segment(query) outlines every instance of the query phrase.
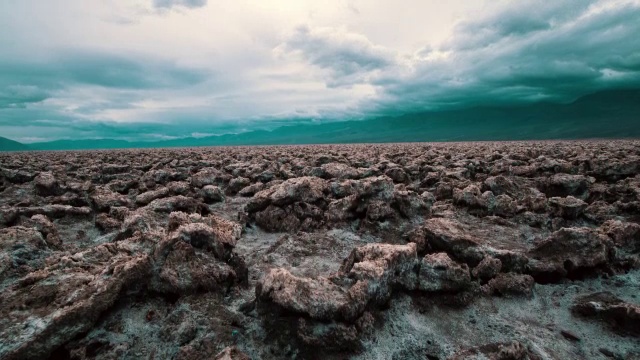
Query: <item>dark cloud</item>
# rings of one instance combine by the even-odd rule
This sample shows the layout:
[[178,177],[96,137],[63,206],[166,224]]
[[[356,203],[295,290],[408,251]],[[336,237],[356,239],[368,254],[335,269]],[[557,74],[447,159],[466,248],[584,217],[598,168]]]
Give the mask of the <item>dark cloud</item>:
[[13,61],[0,61],[0,132],[7,136],[24,133],[21,138],[61,138],[78,136],[87,137],[144,137],[145,133],[168,131],[176,133],[190,128],[175,122],[171,126],[144,123],[146,119],[133,119],[131,124],[118,123],[104,115],[105,111],[136,109],[138,103],[165,91],[177,92],[189,89],[211,79],[213,75],[208,71],[180,67],[170,62],[104,53],[71,51],[67,50],[45,59],[19,62]]
[[208,0],[153,0],[153,6],[157,8],[170,8],[176,6],[182,6],[190,8],[194,8],[203,7],[207,5]]
[[70,81],[107,87],[138,89],[188,86],[202,81],[204,72],[181,68],[170,63],[147,60],[139,60],[110,55],[86,53],[84,54],[68,54],[58,60],[59,64],[58,72],[63,76],[67,76]]
[[139,89],[185,86],[200,82],[205,74],[203,71],[183,68],[169,62],[152,59],[129,57],[105,53],[67,51],[42,63],[24,63],[19,66],[18,73],[24,75],[27,81],[35,81],[45,79],[48,83],[55,82],[58,86],[62,83],[73,83],[86,84],[114,88]]
[[393,64],[394,59],[391,52],[370,42],[366,37],[334,29],[312,29],[306,26],[299,26],[280,48],[287,52],[299,54],[305,60],[318,67],[329,71],[327,82],[328,86],[339,86],[352,84],[365,81],[368,74],[374,71],[383,69]]
[[[66,112],[54,106],[49,106],[45,104],[37,104],[21,108],[0,108],[0,132],[6,137],[26,142],[39,141],[47,141],[59,139],[100,138],[120,139],[140,141],[149,140],[157,140],[167,137],[172,138],[187,137],[195,133],[227,133],[237,131],[238,124],[221,123],[217,124],[212,122],[204,115],[197,116],[181,114],[175,114],[171,121],[142,122],[138,121],[128,122],[116,122],[108,120],[92,120],[84,115],[98,109],[86,109],[73,112]],[[107,106],[112,107],[123,106],[112,102]]]
[[81,85],[96,86],[114,89],[137,90],[169,88],[173,89],[195,85],[205,80],[210,74],[202,70],[182,68],[171,63],[154,60],[130,58],[110,54],[72,51],[40,61],[4,62],[0,61],[0,108],[23,107],[28,104],[41,102],[51,97],[53,93],[63,91],[71,87]]
[[383,74],[374,80],[383,95],[374,107],[381,111],[415,111],[453,107],[467,107],[476,105],[511,104],[544,100],[549,101],[569,101],[584,94],[611,88],[640,87],[640,28],[640,7],[637,3],[547,2],[515,2],[502,10],[469,22],[459,24],[450,40],[440,49],[427,49],[417,53],[418,58],[408,73],[391,72]]
[[41,102],[49,97],[49,93],[46,91],[35,86],[21,85],[11,85],[4,88],[5,89],[0,89],[0,109],[5,108],[24,108],[29,104]]
[[578,2],[572,1],[556,1],[544,2],[529,0],[524,0],[516,2],[510,2],[498,9],[486,12],[460,22],[454,29],[454,34],[449,41],[444,44],[443,48],[447,50],[464,50],[475,49],[504,41],[511,41],[515,38],[522,37],[538,32],[549,30],[559,25],[573,20],[596,1],[587,0]]

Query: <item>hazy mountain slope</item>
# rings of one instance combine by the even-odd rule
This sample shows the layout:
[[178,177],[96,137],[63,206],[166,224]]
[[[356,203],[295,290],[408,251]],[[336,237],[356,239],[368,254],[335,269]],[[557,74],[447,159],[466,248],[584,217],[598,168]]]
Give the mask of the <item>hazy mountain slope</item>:
[[60,140],[49,142],[37,143],[33,143],[29,145],[33,150],[69,150],[92,149],[113,149],[122,148],[139,147],[134,143],[122,140],[106,139],[84,139],[80,140]]
[[340,143],[377,142],[461,141],[548,139],[619,138],[640,137],[640,90],[617,90],[601,92],[585,96],[569,104],[539,103],[515,107],[477,107],[467,109],[409,114],[396,117],[388,117],[359,121],[340,121],[315,124],[306,123],[280,127],[270,131],[263,130],[199,138],[188,138],[155,142],[138,142],[134,143],[118,140],[94,140],[60,141],[46,143],[30,144],[32,149],[78,149],[101,148],[236,145]]
[[0,137],[0,151],[14,151],[29,150],[28,146],[18,142],[2,137]]

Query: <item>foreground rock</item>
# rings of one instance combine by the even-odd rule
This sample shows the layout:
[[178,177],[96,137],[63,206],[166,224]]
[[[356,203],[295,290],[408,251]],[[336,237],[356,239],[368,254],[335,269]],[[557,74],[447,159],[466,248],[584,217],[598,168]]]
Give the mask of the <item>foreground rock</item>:
[[418,289],[425,291],[458,291],[463,290],[469,287],[471,283],[471,278],[468,266],[465,264],[460,265],[451,260],[446,253],[436,253],[438,254],[427,255],[423,258],[420,265],[419,282]]
[[250,360],[250,357],[238,349],[234,346],[230,347],[226,347],[223,351],[216,355],[215,360]]
[[122,290],[147,277],[151,269],[151,261],[146,254],[135,254],[137,245],[130,242],[102,245],[88,251],[70,256],[61,256],[49,261],[49,265],[25,277],[0,295],[3,306],[0,312],[1,339],[12,339],[12,343],[2,346],[0,355],[5,359],[33,359],[45,357],[59,346],[91,328],[102,313],[110,307],[118,298]]
[[273,269],[263,278],[256,289],[256,295],[262,301],[269,301],[289,311],[306,315],[313,319],[320,320],[353,320],[363,313],[369,299],[365,291],[367,287],[363,284],[346,289],[337,285],[325,278],[311,279],[295,277],[283,269]]
[[537,354],[535,350],[531,349],[516,340],[510,343],[493,343],[461,351],[448,358],[448,360],[479,359],[502,360],[526,360],[541,359],[540,354]]
[[9,227],[11,228],[0,229],[0,277],[3,287],[6,280],[13,280],[30,272],[38,269],[44,266],[44,258],[52,253],[52,249],[40,232],[35,229],[21,226]]
[[579,297],[577,297],[571,309],[574,314],[589,319],[594,319],[599,320],[608,325],[615,331],[625,333],[629,333],[640,337],[640,306],[628,303],[618,298],[610,292],[601,292]]
[[125,218],[122,233],[125,239],[112,243],[106,243],[72,255],[54,252],[40,232],[52,234],[56,227],[40,214],[33,219],[40,230],[17,226],[0,230],[4,256],[14,259],[1,274],[8,279],[26,273],[13,265],[25,253],[8,251],[27,240],[31,248],[17,247],[28,251],[30,262],[22,262],[31,269],[30,273],[6,287],[0,297],[4,307],[0,310],[0,338],[14,340],[0,348],[0,354],[3,359],[32,359],[45,357],[61,346],[92,328],[98,319],[116,303],[125,289],[130,289],[143,292],[149,290],[161,293],[184,294],[199,291],[225,291],[231,286],[246,281],[247,271],[244,262],[233,251],[242,230],[237,223],[214,216],[203,217],[197,214],[172,213],[168,224],[175,229],[166,235],[154,225],[153,208],[130,214]]
[[246,281],[247,271],[243,261],[232,252],[240,235],[240,229],[239,225],[230,221],[213,216],[205,218],[193,215],[190,219],[184,214],[172,214],[174,219],[182,217],[185,224],[180,225],[158,244],[154,252],[154,265],[157,270],[150,286],[155,292],[181,294],[199,291],[214,291],[228,288],[234,284]]
[[[417,292],[426,298],[451,294],[455,296],[448,301],[467,303],[474,297],[472,288],[479,289],[479,284],[473,281],[468,266],[451,260],[446,253],[430,254],[419,260],[415,242],[406,245],[370,244],[356,248],[344,261],[338,273],[326,277],[306,278],[295,276],[285,269],[279,268],[271,269],[256,285],[256,298],[263,317],[268,326],[276,326],[272,331],[291,333],[306,346],[320,346],[338,350],[348,347],[360,347],[360,339],[368,330],[372,315],[393,298],[394,292]],[[532,296],[534,279],[527,274],[499,274],[484,286],[486,294],[509,297],[516,296]],[[284,318],[292,318],[293,328],[277,328],[277,320]]]
[[50,172],[44,172],[36,176],[34,180],[34,184],[36,193],[43,196],[59,195],[62,189],[52,173]]
[[574,274],[578,274],[583,271],[606,265],[609,260],[609,250],[611,246],[611,240],[606,236],[590,228],[563,228],[550,236],[535,247],[529,254],[536,260],[530,262],[531,271],[534,276],[551,278],[556,277],[563,277]]

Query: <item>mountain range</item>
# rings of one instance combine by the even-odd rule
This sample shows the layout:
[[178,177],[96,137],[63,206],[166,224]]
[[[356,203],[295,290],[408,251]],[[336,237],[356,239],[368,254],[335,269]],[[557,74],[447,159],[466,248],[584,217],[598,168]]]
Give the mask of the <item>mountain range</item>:
[[2,137],[0,137],[0,151],[21,151],[30,150],[30,149],[27,145]]
[[240,133],[196,138],[192,137],[150,142],[133,142],[111,139],[60,140],[48,142],[25,144],[0,137],[0,151],[101,149],[243,145],[353,143],[450,141],[546,140],[551,139],[625,138],[640,138],[640,89],[624,89],[603,91],[584,96],[565,104],[542,102],[516,106],[485,106],[454,110],[423,112],[361,120],[323,122],[317,123],[307,122],[281,126],[272,130],[259,130]]

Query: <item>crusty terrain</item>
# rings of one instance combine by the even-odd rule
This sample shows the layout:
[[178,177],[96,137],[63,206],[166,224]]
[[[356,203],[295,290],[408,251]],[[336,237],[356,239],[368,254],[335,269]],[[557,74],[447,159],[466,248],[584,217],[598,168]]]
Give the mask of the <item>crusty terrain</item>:
[[12,153],[0,154],[0,359],[285,359],[640,359],[640,141],[604,141],[295,146]]

